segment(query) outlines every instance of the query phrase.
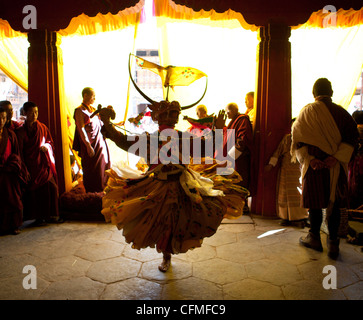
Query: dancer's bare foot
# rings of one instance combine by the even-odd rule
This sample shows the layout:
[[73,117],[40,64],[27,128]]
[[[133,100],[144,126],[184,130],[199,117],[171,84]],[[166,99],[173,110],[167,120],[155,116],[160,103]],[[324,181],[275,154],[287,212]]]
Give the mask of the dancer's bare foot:
[[169,253],[164,253],[163,255],[163,259],[162,263],[158,266],[158,268],[161,272],[165,272],[169,269],[171,262],[171,254]]

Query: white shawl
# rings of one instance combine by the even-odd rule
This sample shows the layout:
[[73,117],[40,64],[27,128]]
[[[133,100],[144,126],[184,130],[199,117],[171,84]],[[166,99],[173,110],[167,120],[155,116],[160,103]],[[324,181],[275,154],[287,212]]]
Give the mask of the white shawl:
[[292,130],[292,141],[291,148],[292,162],[296,162],[296,158],[302,165],[302,169],[301,176],[304,177],[309,167],[311,160],[315,158],[307,153],[307,145],[297,150],[297,144],[301,142],[306,144],[313,145],[317,147],[326,153],[336,158],[338,161],[334,167],[330,169],[330,202],[334,204],[338,178],[340,171],[340,163],[347,174],[348,168],[348,164],[354,149],[351,145],[341,142],[341,135],[335,121],[327,107],[322,101],[318,101],[319,97],[314,103],[309,104],[303,108],[293,125]]

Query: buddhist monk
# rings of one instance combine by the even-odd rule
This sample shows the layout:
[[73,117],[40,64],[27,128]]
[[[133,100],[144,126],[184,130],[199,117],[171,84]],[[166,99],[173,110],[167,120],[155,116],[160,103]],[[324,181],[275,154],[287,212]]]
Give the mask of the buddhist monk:
[[[238,105],[234,103],[229,103],[224,110],[221,110],[216,121],[216,129],[224,129],[223,152],[226,153],[235,160],[235,170],[241,175],[242,179],[241,185],[249,190],[251,173],[250,172],[253,141],[252,127],[248,116],[244,114],[240,114],[238,110]],[[229,144],[226,142],[232,138],[233,133],[235,140],[235,145]],[[228,126],[224,126],[224,121],[227,116],[230,121]],[[227,151],[228,146],[232,146],[228,149]]]
[[26,183],[26,171],[22,171],[22,161],[20,155],[17,137],[13,131],[6,128],[7,116],[7,110],[2,106],[0,106],[0,199],[0,234],[6,234],[10,233],[14,234],[18,234],[22,225],[22,213],[23,209],[22,198],[22,183]]
[[14,130],[20,127],[22,123],[19,121],[13,120],[13,107],[10,101],[4,100],[2,101],[0,101],[0,106],[4,108],[7,114],[7,120],[5,126],[5,127],[9,129]]
[[52,137],[49,130],[46,125],[38,121],[38,108],[35,103],[30,101],[23,104],[23,108],[24,114],[26,118],[25,123],[16,131],[19,143],[19,146],[22,158],[30,175],[30,180],[24,196],[24,220],[29,220],[36,219],[36,224],[42,224],[49,222],[57,221],[59,216],[58,201],[58,193],[57,176],[54,153],[54,145]]
[[95,91],[91,88],[87,87],[82,90],[82,96],[83,100],[81,105],[75,109],[74,116],[76,126],[76,130],[74,140],[73,149],[79,152],[83,173],[83,182],[86,192],[102,192],[107,183],[107,178],[105,171],[110,168],[110,159],[108,146],[101,132],[102,123],[98,116],[91,117],[92,113],[96,110],[92,105],[95,100]]
[[[248,115],[239,113],[238,106],[236,103],[229,103],[224,110],[220,111],[216,120],[215,125],[217,129],[223,129],[223,153],[229,155],[227,156],[234,160],[235,165],[235,169],[240,175],[242,177],[241,186],[251,191],[253,189],[251,183],[252,169],[251,171],[253,152],[253,135],[252,126]],[[249,213],[249,209],[247,205],[244,208],[244,213]],[[230,119],[228,126],[225,126],[225,121],[227,117]],[[230,142],[233,137],[234,139],[234,145]],[[216,158],[218,159],[219,155],[217,153]],[[245,199],[245,200],[247,204],[247,199]]]

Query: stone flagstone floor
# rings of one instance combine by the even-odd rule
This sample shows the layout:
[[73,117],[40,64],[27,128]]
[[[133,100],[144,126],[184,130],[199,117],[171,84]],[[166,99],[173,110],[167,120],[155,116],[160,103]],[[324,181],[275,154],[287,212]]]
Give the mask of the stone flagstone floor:
[[[337,262],[328,258],[325,242],[326,235],[322,234],[324,252],[320,253],[303,247],[298,244],[298,239],[309,231],[294,227],[281,227],[275,219],[263,219],[257,216],[244,216],[236,220],[225,220],[214,236],[204,239],[203,246],[187,253],[173,256],[172,265],[168,272],[162,274],[157,267],[163,257],[154,249],[148,248],[140,251],[132,249],[115,226],[101,222],[85,222],[67,221],[62,224],[52,224],[41,227],[27,227],[17,236],[9,235],[0,237],[0,300],[7,300],[157,300],[363,300],[363,254],[360,247],[349,244],[343,238],[341,242],[341,254]],[[337,273],[337,289],[324,289],[323,282],[328,273],[323,273],[323,268],[328,265],[335,266]],[[23,273],[23,269],[27,264],[36,267],[36,289],[24,289],[23,282],[28,273]]]

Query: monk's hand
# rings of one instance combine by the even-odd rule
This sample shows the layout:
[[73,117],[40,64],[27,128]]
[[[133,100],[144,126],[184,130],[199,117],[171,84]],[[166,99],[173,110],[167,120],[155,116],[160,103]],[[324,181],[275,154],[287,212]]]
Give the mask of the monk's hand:
[[116,116],[115,112],[112,106],[108,106],[107,108],[101,108],[98,112],[102,122],[106,125],[109,124],[111,119],[114,120]]
[[47,147],[43,146],[41,146],[40,148],[40,152],[41,151],[45,153],[48,151]]
[[312,159],[310,162],[310,166],[311,166],[313,170],[319,170],[323,168],[326,168],[326,166],[324,162],[320,160],[316,159]]
[[331,168],[335,166],[338,161],[335,157],[331,156],[327,157],[324,161],[325,166],[330,169]]
[[271,164],[269,164],[264,167],[265,172],[270,172],[273,167]]
[[220,110],[217,117],[215,117],[215,125],[216,129],[223,129],[224,125],[225,127],[225,123],[226,117],[225,110]]

